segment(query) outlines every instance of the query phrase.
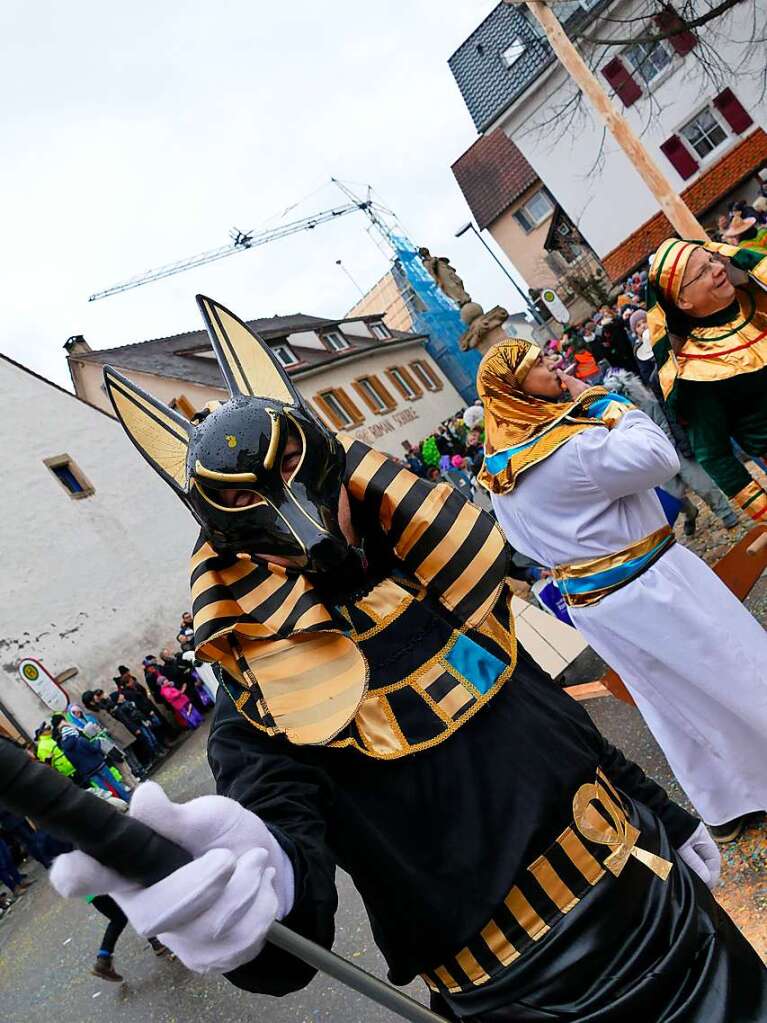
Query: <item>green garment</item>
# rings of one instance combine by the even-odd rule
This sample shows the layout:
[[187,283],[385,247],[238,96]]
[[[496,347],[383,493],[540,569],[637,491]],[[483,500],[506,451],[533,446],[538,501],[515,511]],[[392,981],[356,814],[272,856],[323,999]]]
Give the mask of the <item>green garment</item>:
[[754,481],[748,470],[733,452],[731,437],[748,455],[760,457],[767,455],[767,368],[757,372],[709,382],[691,382],[683,380],[678,382],[678,408],[680,419],[685,422],[696,459],[730,499]]
[[71,777],[76,773],[75,768],[63,752],[55,742],[53,738],[50,734],[43,734],[38,738],[37,753],[38,759],[43,762],[50,762],[55,769],[67,777]]
[[434,436],[430,436],[422,443],[421,454],[422,459],[427,466],[439,466],[440,456]]

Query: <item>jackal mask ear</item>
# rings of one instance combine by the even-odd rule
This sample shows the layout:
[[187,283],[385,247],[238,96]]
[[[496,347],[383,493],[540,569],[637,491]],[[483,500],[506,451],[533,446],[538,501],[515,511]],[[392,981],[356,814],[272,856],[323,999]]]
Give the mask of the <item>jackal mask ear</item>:
[[253,396],[273,399],[288,405],[303,406],[303,401],[284,370],[265,341],[227,308],[204,295],[197,295],[197,301],[205,321],[212,346],[231,396]]
[[104,370],[104,378],[107,392],[116,414],[132,442],[147,461],[181,497],[188,493],[189,481],[187,469],[187,459],[190,441],[194,428],[190,422],[166,405],[142,390],[123,375],[107,365]]

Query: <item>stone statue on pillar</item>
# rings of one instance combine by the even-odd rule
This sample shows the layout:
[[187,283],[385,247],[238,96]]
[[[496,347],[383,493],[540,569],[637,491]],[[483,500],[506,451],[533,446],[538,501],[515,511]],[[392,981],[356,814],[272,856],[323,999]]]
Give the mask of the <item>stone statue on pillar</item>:
[[486,315],[481,305],[472,300],[461,279],[446,257],[433,257],[428,248],[420,247],[418,252],[423,265],[441,291],[459,306],[461,319],[468,328],[459,340],[459,345],[462,350],[482,347],[482,343],[490,337],[492,344],[504,335],[500,328],[509,316],[508,311],[502,307],[496,305]]

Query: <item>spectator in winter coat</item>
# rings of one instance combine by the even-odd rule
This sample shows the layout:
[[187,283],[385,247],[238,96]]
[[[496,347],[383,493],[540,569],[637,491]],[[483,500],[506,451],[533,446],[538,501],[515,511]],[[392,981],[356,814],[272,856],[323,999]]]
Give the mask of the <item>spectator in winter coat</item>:
[[54,737],[59,737],[61,749],[75,768],[81,780],[98,786],[108,791],[113,791],[118,797],[126,802],[130,801],[130,793],[111,773],[104,756],[99,747],[82,736],[74,726],[67,722],[63,715],[54,714],[51,721]]
[[45,721],[37,730],[35,737],[37,741],[36,751],[38,760],[51,766],[66,777],[74,777],[77,770],[64,753],[54,738],[52,725]]

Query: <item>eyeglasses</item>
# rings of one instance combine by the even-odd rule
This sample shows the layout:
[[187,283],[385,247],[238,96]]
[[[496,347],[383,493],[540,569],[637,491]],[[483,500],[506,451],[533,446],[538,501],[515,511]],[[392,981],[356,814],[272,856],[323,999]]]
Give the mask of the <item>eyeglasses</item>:
[[680,295],[682,290],[689,287],[703,278],[707,274],[713,271],[715,267],[723,265],[721,260],[715,256],[710,256],[700,272],[691,280],[683,284],[680,288]]

